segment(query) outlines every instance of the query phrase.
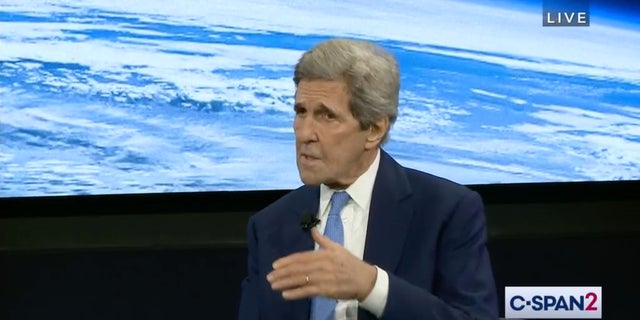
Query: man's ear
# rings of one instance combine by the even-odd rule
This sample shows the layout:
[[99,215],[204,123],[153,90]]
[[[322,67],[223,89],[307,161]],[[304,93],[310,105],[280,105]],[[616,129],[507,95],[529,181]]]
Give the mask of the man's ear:
[[376,148],[381,145],[382,140],[389,127],[389,121],[388,117],[382,117],[371,125],[368,131],[367,138],[365,145],[365,149],[369,150],[370,149]]

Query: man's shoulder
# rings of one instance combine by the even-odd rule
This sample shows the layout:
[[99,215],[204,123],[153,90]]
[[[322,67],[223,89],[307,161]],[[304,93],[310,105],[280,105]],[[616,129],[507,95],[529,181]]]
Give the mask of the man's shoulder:
[[[444,177],[423,171],[411,168],[404,168],[413,195],[418,199],[433,203],[438,203],[454,205],[466,197],[470,196],[470,193],[474,193],[476,192],[464,185]],[[479,196],[477,193],[475,196]]]
[[412,185],[420,187],[434,188],[446,192],[459,192],[463,193],[471,190],[467,186],[444,177],[423,171],[411,168],[405,168],[406,173],[407,171],[407,176],[410,181]]
[[420,170],[404,166],[397,162],[395,158],[385,153],[384,156],[385,168],[396,177],[390,178],[400,182],[405,179],[400,177],[403,172],[410,189],[414,193],[419,192],[417,193],[427,192],[432,194],[447,195],[463,195],[471,191],[468,187],[459,183],[444,177]]
[[468,187],[459,183],[446,178],[418,170],[409,168],[405,168],[412,192],[412,197],[415,207],[419,208],[423,208],[422,212],[429,212],[432,216],[437,212],[441,213],[440,217],[447,219],[464,203],[474,203],[473,208],[482,208],[482,198],[480,194]]

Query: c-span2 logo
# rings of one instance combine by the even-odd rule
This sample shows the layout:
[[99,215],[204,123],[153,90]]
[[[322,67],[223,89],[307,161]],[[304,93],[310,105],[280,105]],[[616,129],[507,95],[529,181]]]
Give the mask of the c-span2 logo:
[[505,318],[552,319],[577,319],[581,318],[590,319],[601,319],[602,315],[602,293],[601,287],[527,287],[521,286],[515,287],[505,287]]
[[586,27],[590,26],[590,21],[589,0],[543,0],[543,26],[548,27],[550,26],[563,27],[571,26]]

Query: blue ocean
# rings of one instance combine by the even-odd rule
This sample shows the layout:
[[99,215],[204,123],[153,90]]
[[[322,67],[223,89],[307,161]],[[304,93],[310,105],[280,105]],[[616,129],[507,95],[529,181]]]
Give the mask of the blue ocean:
[[402,164],[466,184],[640,179],[640,26],[618,20],[592,17],[590,27],[542,28],[539,8],[526,6],[508,7],[485,3],[434,1],[427,6],[415,1],[262,1],[150,1],[30,1],[7,0],[0,3],[0,197],[161,192],[290,189],[300,185],[294,158],[292,69],[302,53],[316,43],[334,36],[373,40],[397,55],[402,75],[400,113],[385,149]]

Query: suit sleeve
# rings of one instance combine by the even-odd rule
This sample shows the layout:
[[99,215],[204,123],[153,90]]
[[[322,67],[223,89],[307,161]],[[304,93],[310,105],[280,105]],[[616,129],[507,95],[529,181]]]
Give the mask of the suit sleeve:
[[483,204],[479,195],[474,191],[466,193],[458,203],[449,219],[443,227],[437,250],[436,272],[433,293],[412,284],[390,273],[388,299],[382,319],[420,319],[431,320],[494,319],[498,319],[497,294],[486,245],[487,235]]
[[258,278],[259,274],[256,255],[257,253],[257,238],[254,219],[250,219],[247,228],[248,261],[247,277],[243,281],[241,285],[241,294],[239,306],[238,319],[241,320],[255,320],[259,319],[259,315],[258,286]]

